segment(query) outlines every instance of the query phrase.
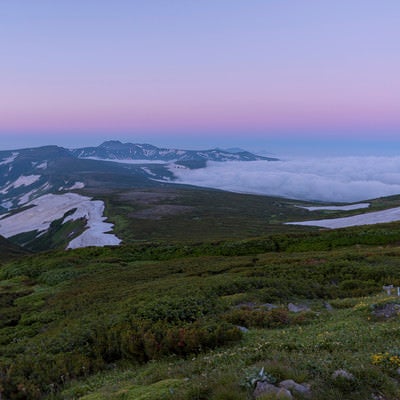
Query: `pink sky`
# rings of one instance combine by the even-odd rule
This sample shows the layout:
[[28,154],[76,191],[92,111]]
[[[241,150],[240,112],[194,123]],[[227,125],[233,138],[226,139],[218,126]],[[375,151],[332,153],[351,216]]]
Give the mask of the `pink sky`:
[[106,136],[131,135],[154,141],[157,137],[192,137],[194,142],[201,136],[211,141],[217,137],[243,139],[294,138],[311,138],[396,139],[400,137],[400,53],[399,48],[400,26],[396,17],[400,12],[400,2],[393,0],[378,2],[372,0],[271,2],[227,1],[185,1],[165,2],[158,0],[146,2],[90,0],[84,2],[39,0],[34,2],[27,1],[2,3],[4,23],[0,24],[0,44],[3,55],[0,67],[0,138],[5,148],[13,137],[41,136],[59,141],[66,136],[96,140]]

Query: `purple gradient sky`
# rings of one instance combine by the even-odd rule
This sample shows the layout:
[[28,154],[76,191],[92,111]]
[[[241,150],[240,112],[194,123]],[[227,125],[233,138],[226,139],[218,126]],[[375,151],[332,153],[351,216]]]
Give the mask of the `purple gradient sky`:
[[3,0],[0,5],[0,149],[51,143],[67,146],[94,145],[105,139],[117,139],[187,147],[239,146],[277,151],[285,142],[307,147],[306,143],[350,143],[362,142],[376,149],[376,143],[387,143],[386,149],[400,148],[400,4],[397,0],[253,0],[125,0]]

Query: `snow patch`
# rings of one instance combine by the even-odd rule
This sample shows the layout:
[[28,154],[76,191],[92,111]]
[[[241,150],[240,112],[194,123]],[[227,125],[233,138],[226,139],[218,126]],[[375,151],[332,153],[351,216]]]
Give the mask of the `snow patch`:
[[309,207],[303,206],[297,206],[297,207],[305,209],[309,211],[330,210],[344,211],[348,211],[367,208],[370,206],[370,203],[361,203],[357,204],[350,205],[334,206],[313,206]]
[[18,206],[19,204],[20,206],[30,201],[33,196],[37,191],[38,190],[33,190],[29,192],[28,192],[21,196],[18,202]]
[[400,221],[400,207],[399,207],[389,209],[380,211],[361,214],[354,216],[330,219],[314,220],[298,222],[290,222],[285,224],[292,225],[315,226],[326,228],[331,228],[331,229],[348,227],[374,224],[385,223]]
[[146,167],[142,167],[141,169],[146,173],[149,175],[154,176],[155,176],[156,178],[157,174],[153,173],[150,169]]
[[40,179],[41,175],[33,175],[25,176],[21,175],[17,180],[12,183],[7,182],[6,186],[1,190],[0,189],[0,194],[7,194],[10,189],[14,188],[14,189],[18,188],[22,186],[29,186],[36,182],[36,181]]
[[71,220],[76,220],[83,217],[87,219],[87,230],[69,243],[68,248],[92,246],[118,245],[121,241],[115,235],[106,233],[112,229],[113,224],[103,222],[107,218],[103,217],[104,205],[103,201],[92,201],[91,198],[72,193],[67,193],[62,195],[47,194],[36,199],[26,205],[34,207],[28,209],[0,220],[0,234],[7,238],[24,232],[37,231],[41,233],[49,229],[51,222],[58,219],[62,218],[66,212],[76,208],[76,211],[71,215],[65,218],[64,222]]
[[78,208],[74,214],[66,218],[64,222],[84,217],[88,221],[86,225],[88,229],[79,236],[71,241],[67,247],[68,248],[78,248],[92,246],[118,245],[121,241],[118,237],[113,234],[105,233],[112,230],[113,224],[104,222],[107,217],[103,217],[104,207],[104,202],[97,200],[87,202],[84,207]]
[[0,162],[0,165],[4,165],[12,163],[16,158],[17,157],[19,153],[17,152],[13,152],[12,155],[4,159]]
[[38,169],[47,169],[48,165],[48,163],[49,162],[45,161],[35,167]]
[[10,201],[6,201],[2,203],[1,202],[1,206],[6,209],[9,210],[13,207],[13,203]]
[[103,161],[120,163],[131,164],[166,164],[166,162],[161,160],[148,160],[128,159],[106,159],[95,157],[81,157],[79,158],[85,159],[89,159],[99,161]]
[[82,182],[76,182],[70,187],[66,189],[68,190],[81,189],[85,187],[85,184]]
[[36,182],[36,181],[40,179],[41,175],[30,175],[26,176],[22,175],[16,181],[10,185],[10,187],[17,188],[23,186],[29,186]]

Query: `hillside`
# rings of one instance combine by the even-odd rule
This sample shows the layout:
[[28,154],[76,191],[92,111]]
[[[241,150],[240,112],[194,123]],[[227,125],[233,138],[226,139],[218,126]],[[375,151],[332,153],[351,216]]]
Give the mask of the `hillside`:
[[0,263],[2,263],[13,258],[27,254],[27,251],[5,239],[4,237],[0,236]]
[[[399,252],[400,224],[392,224],[344,230],[285,235],[281,234],[257,239],[177,245],[152,243],[43,253],[9,263],[0,268],[2,312],[0,332],[0,384],[4,398],[99,399],[250,399],[259,380],[275,385],[289,378],[310,388],[309,399],[366,399],[378,395],[385,399],[397,399],[400,394],[396,360],[400,339],[397,334],[399,299],[382,294],[382,285],[400,285]],[[345,370],[348,376],[333,377],[338,370]],[[292,390],[295,399],[303,399],[302,395]]]

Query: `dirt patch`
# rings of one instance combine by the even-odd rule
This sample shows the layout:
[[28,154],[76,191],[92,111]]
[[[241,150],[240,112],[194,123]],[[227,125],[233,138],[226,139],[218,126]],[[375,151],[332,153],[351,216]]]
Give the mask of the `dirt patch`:
[[119,195],[119,200],[133,202],[140,204],[152,204],[167,200],[174,200],[179,196],[173,192],[166,192],[168,191],[163,192],[141,191],[129,191],[131,192],[126,192]]
[[129,214],[129,217],[143,219],[150,219],[157,220],[162,218],[162,217],[180,214],[188,212],[195,210],[194,207],[178,205],[170,205],[159,205],[132,213]]

